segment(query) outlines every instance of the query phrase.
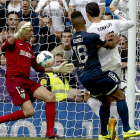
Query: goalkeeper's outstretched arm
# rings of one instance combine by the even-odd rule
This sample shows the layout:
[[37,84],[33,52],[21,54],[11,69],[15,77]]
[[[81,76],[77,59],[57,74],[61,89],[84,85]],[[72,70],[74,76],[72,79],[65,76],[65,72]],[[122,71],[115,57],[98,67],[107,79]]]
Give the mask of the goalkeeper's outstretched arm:
[[59,66],[54,67],[44,68],[39,65],[38,64],[36,61],[36,59],[34,55],[31,60],[31,65],[36,72],[47,72],[48,74],[48,72],[63,73],[72,73],[73,69],[74,71],[74,67],[73,63],[69,63],[66,61],[64,62]]

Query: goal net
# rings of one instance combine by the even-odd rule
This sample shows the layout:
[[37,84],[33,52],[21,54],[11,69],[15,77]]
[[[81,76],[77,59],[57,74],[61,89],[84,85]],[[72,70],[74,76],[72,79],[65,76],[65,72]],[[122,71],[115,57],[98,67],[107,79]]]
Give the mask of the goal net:
[[[99,119],[96,115],[91,109],[85,102],[75,103],[77,102],[58,102],[57,101],[56,106],[55,132],[59,135],[68,138],[97,138],[100,130],[99,129],[100,126]],[[45,137],[46,129],[45,105],[45,103],[41,101],[36,100],[33,104],[34,108],[35,108],[35,112],[34,116],[26,119],[22,119],[17,121],[8,122],[0,124],[0,137]],[[137,63],[136,68],[135,92],[136,97],[135,104],[135,128],[139,130],[140,122],[140,110],[139,112],[140,104],[140,76],[139,59],[140,31],[140,13],[139,9],[140,4],[138,0],[137,15],[137,46],[136,59]],[[16,111],[17,110],[21,110],[21,108],[20,107],[16,107],[12,104],[11,99],[7,91],[5,83],[5,79],[4,75],[6,70],[6,66],[0,66],[0,116],[8,114]],[[122,68],[122,79],[123,81],[121,87],[124,92],[126,92],[127,86],[127,68]],[[31,69],[31,77],[34,81],[39,82],[40,80],[40,74]],[[119,119],[118,126],[119,124],[118,130],[119,138],[122,138],[122,125],[120,120]],[[111,12],[109,10],[109,5],[111,1],[107,0],[106,1],[106,8],[107,12]],[[65,25],[70,25],[69,21],[65,20]],[[83,94],[84,88],[80,89]],[[113,16],[116,18],[114,14]],[[77,85],[77,89],[79,88]],[[6,14],[5,17],[6,19]]]

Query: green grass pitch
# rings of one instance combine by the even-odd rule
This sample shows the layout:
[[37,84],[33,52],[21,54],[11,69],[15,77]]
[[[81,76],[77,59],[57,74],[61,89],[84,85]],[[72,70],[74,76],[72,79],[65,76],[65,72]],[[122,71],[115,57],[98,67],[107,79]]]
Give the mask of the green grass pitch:
[[[0,140],[45,140],[45,138],[36,138],[24,137],[20,138],[22,137],[0,137]],[[97,139],[93,138],[95,139],[91,139],[77,138],[67,138],[63,140],[99,140]],[[133,140],[139,140],[137,139],[130,139]],[[124,139],[119,139],[122,140]],[[128,138],[128,140],[129,140],[129,139]]]
[[[23,137],[0,137],[0,140],[45,140],[45,138],[37,138]],[[62,140],[86,140],[88,139],[80,138],[67,138],[65,139]],[[97,139],[90,139],[93,140],[99,140]],[[90,140],[89,138],[88,140]]]

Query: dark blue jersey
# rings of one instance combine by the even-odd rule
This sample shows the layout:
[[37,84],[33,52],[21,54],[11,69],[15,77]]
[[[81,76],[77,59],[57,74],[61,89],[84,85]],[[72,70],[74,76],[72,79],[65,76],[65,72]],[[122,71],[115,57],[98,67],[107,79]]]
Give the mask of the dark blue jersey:
[[93,78],[97,78],[100,74],[97,72],[101,71],[101,65],[98,58],[98,54],[97,52],[98,50],[97,45],[99,45],[104,46],[102,45],[106,42],[101,40],[100,41],[100,36],[97,34],[93,33],[89,33],[82,31],[78,31],[80,32],[76,32],[71,39],[71,44],[73,51],[73,60],[74,64],[78,67],[78,74],[80,77],[84,75],[90,76],[92,73],[92,77],[94,75],[96,76]]

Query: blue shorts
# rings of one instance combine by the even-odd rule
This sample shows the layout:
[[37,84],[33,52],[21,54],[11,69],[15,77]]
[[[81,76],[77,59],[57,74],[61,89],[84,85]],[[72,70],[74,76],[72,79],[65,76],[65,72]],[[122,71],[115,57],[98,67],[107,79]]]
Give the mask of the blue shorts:
[[92,76],[89,77],[87,81],[83,83],[83,85],[89,92],[90,90],[90,94],[91,94],[95,97],[97,97],[103,95],[110,95],[114,93],[118,90],[119,87],[118,86],[120,83],[121,82],[119,78],[116,73],[115,73],[111,71],[106,71],[101,73],[103,74],[99,77],[94,79],[95,78],[91,78]]

